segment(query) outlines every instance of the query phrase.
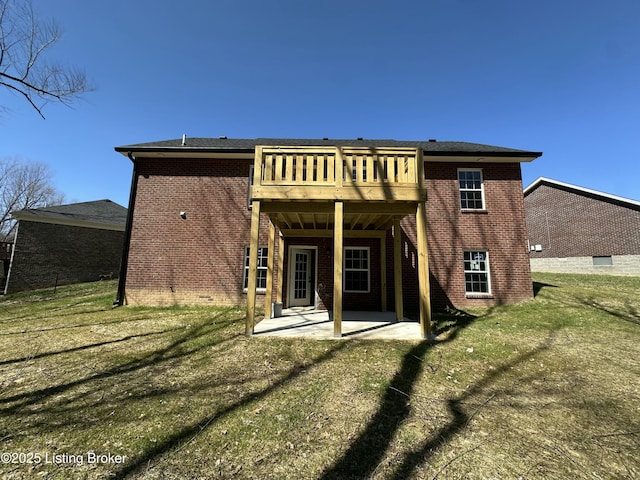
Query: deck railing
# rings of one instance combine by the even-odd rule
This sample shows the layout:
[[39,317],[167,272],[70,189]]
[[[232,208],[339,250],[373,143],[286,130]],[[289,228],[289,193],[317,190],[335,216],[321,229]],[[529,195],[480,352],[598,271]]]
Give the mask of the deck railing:
[[252,197],[256,199],[304,199],[309,200],[348,199],[379,200],[411,200],[418,195],[409,193],[421,190],[420,176],[423,171],[419,162],[422,158],[418,150],[412,149],[396,149],[390,148],[380,149],[345,147],[292,147],[265,146],[256,148]]

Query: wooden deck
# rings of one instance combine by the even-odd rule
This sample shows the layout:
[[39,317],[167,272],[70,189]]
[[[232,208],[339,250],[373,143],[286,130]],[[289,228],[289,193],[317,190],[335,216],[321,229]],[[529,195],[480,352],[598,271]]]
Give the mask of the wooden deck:
[[[335,314],[332,319],[334,337],[343,337],[343,255],[344,239],[350,237],[381,238],[381,252],[385,252],[384,239],[388,230],[393,227],[394,235],[394,291],[397,299],[402,297],[402,282],[400,228],[400,220],[407,215],[415,215],[417,231],[417,259],[420,301],[420,334],[422,338],[429,338],[430,312],[426,218],[426,193],[424,181],[424,160],[421,148],[384,148],[324,146],[256,146],[251,191],[251,231],[248,282],[246,334],[255,333],[256,281],[261,213],[268,215],[270,225],[269,232],[267,282],[265,300],[269,306],[275,289],[277,302],[283,302],[282,282],[275,286],[273,282],[275,263],[274,254],[276,238],[282,251],[284,237],[333,237],[333,306]],[[403,319],[402,301],[396,302],[395,320]],[[278,278],[282,279],[283,268],[281,255],[277,262]],[[384,268],[381,282],[386,292],[386,270]],[[386,297],[383,296],[382,310],[386,310]],[[381,255],[381,265],[386,259]]]
[[256,149],[252,194],[253,200],[308,201],[355,201],[366,202],[375,201],[386,202],[409,201],[418,202],[425,199],[421,178],[423,171],[421,163],[422,155],[417,149],[380,149],[345,147],[305,147],[259,146]]

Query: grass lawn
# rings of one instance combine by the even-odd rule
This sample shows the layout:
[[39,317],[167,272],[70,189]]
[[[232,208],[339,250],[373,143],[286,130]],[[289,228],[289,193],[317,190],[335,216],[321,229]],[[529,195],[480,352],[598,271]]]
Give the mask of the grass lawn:
[[102,282],[0,297],[0,478],[120,478],[173,479],[184,478],[327,479],[640,478],[640,277],[535,274],[536,299],[518,305],[477,310],[437,317],[439,337],[435,343],[347,339],[322,341],[244,336],[244,311],[236,308],[111,308],[116,288],[115,282]]

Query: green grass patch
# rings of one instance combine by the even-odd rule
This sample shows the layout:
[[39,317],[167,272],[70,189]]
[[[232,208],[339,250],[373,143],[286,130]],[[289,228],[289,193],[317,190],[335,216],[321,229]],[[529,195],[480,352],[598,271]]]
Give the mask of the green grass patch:
[[434,343],[348,339],[325,341],[244,336],[244,310],[237,308],[112,308],[117,283],[100,282],[0,297],[0,436],[1,478],[130,478],[153,479],[204,478],[404,479],[489,478],[634,478],[640,476],[640,277],[534,274],[535,299],[516,305],[436,315],[438,338]]

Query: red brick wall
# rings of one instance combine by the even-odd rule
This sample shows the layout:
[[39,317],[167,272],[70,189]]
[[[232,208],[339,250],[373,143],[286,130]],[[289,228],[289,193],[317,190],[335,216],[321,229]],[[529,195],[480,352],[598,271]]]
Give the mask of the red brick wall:
[[640,208],[632,208],[614,201],[606,201],[588,194],[580,194],[571,190],[542,184],[525,197],[526,219],[530,243],[542,245],[542,252],[531,252],[531,258],[556,258],[590,256],[633,255],[640,255]]
[[[251,160],[165,159],[139,159],[138,191],[135,205],[127,279],[127,302],[132,303],[195,303],[242,304],[247,297],[242,291],[244,248],[249,242],[251,213],[247,206],[248,177]],[[426,163],[428,201],[427,206],[432,296],[434,307],[479,305],[514,302],[532,297],[519,164],[470,164]],[[463,249],[489,250],[493,298],[469,299],[464,294]],[[460,211],[457,177],[457,167],[484,168],[486,213],[464,213]],[[405,312],[417,311],[417,273],[415,267],[415,217],[409,216],[403,220],[403,276]],[[370,245],[372,263],[371,294],[345,294],[344,309],[374,309],[380,307],[379,240],[345,239],[345,245]],[[322,284],[321,303],[330,308],[333,285],[332,261],[321,261],[327,250],[318,239],[287,239],[287,245],[319,245],[318,287]],[[388,308],[393,309],[393,240],[389,232],[387,240],[387,289]],[[260,245],[267,246],[268,220],[262,216]],[[186,220],[179,217],[182,211],[186,212]]]
[[[528,253],[520,165],[508,163],[459,164],[434,162],[426,164],[427,213],[428,223],[428,241],[432,299],[435,308],[448,304],[458,307],[482,304],[488,305],[518,302],[533,297]],[[487,250],[489,255],[492,298],[488,299],[467,298],[464,291],[463,250]],[[460,207],[457,168],[482,168],[484,184],[486,212],[463,212]],[[415,239],[415,234],[411,233],[410,238]]]
[[11,293],[68,284],[96,281],[103,275],[118,278],[124,235],[124,231],[117,231],[21,220],[19,224],[11,268],[5,293]]
[[[237,159],[227,161],[204,159],[138,159],[138,180],[127,276],[127,302],[132,303],[195,303],[238,304],[246,300],[242,292],[244,249],[249,243],[251,212],[248,208],[247,201],[249,171],[252,161]],[[266,246],[268,241],[267,228],[262,228],[260,244]],[[186,218],[182,219],[179,212],[185,212]],[[263,217],[263,225],[267,225],[267,218]]]

